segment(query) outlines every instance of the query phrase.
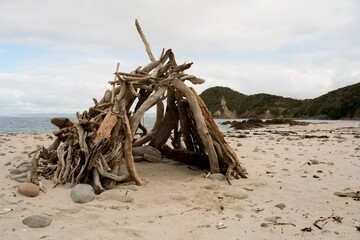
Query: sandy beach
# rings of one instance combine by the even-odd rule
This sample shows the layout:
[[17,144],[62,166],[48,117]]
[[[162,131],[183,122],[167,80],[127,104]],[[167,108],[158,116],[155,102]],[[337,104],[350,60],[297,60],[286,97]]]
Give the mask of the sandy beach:
[[[311,124],[307,126],[274,126],[264,131],[249,130],[241,131],[232,131],[225,134],[227,140],[248,172],[248,179],[233,179],[231,186],[226,181],[212,180],[205,177],[205,173],[198,168],[171,161],[160,163],[139,162],[137,166],[140,176],[145,179],[146,185],[140,187],[133,185],[120,186],[115,189],[106,191],[111,196],[126,196],[130,198],[110,197],[98,197],[92,201],[84,204],[74,203],[70,196],[71,189],[69,185],[53,187],[54,183],[50,180],[41,179],[47,192],[41,192],[37,197],[27,197],[18,192],[17,187],[20,183],[12,179],[9,170],[14,169],[24,160],[30,160],[27,155],[39,145],[50,146],[52,134],[0,134],[0,239],[178,239],[327,239],[360,239],[360,199],[353,196],[360,190],[360,122],[354,122],[334,124]],[[52,221],[49,226],[42,228],[31,228],[23,224],[22,220],[31,215],[44,215],[50,217]],[[226,193],[241,190],[246,195],[243,200],[233,197]]]

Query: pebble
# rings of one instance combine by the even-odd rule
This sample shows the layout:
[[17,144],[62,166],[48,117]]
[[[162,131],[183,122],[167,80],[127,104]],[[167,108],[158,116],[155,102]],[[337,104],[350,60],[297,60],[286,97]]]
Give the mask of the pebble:
[[310,163],[314,165],[321,163],[317,160],[310,160]]
[[287,206],[283,203],[278,203],[280,204],[276,204],[275,207],[282,209],[286,207]]
[[92,186],[87,184],[77,184],[71,191],[70,195],[72,199],[75,203],[86,203],[91,201],[95,199],[95,194],[94,190]]
[[19,184],[18,188],[18,192],[26,196],[30,197],[34,197],[38,195],[39,195],[40,187],[32,183],[21,183],[23,184]]
[[26,173],[19,173],[21,174],[12,175],[11,174],[10,179],[15,180],[19,178],[27,178],[28,176],[28,174]]
[[271,216],[269,217],[265,217],[264,220],[271,222],[276,223],[278,219],[281,219],[281,217],[277,216]]
[[42,215],[32,215],[22,220],[22,223],[32,228],[40,228],[47,227],[52,221],[52,219],[50,217]]
[[227,197],[233,197],[239,199],[244,199],[248,198],[248,194],[244,191],[240,189],[234,189],[230,190],[223,192],[223,195]]
[[18,168],[24,165],[24,166],[28,166],[32,164],[30,163],[32,162],[25,160],[21,162],[15,167]]
[[4,166],[9,166],[11,163],[11,161],[9,161],[5,163]]
[[239,213],[235,215],[236,217],[240,219],[243,218],[243,215]]
[[210,174],[208,177],[208,178],[213,180],[224,181],[226,180],[226,176],[220,173],[212,173],[214,174]]
[[264,227],[268,227],[268,224],[266,223],[261,223],[261,225],[259,226],[266,228]]
[[219,222],[216,226],[216,227],[218,230],[226,228],[227,227],[223,224],[225,223]]
[[9,173],[12,174],[19,174],[24,173],[28,171],[28,168],[26,167],[22,167],[18,168],[9,170]]
[[23,177],[14,179],[16,181],[22,183],[26,183],[30,182],[29,178],[27,177]]
[[328,162],[327,165],[330,166],[334,166],[334,163],[332,162]]
[[313,178],[321,178],[319,176],[315,175],[313,175]]
[[108,200],[113,200],[122,202],[127,203],[133,202],[135,200],[131,197],[126,195],[124,195],[120,192],[116,191],[105,191],[96,197],[96,199],[100,201],[104,201],[110,199]]

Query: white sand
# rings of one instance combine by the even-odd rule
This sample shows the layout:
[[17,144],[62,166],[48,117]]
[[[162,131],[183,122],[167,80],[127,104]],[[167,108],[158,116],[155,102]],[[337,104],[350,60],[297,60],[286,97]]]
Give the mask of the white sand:
[[[42,179],[48,191],[34,198],[26,197],[18,193],[16,187],[19,183],[10,179],[8,170],[14,168],[21,160],[27,160],[27,153],[33,150],[37,144],[48,146],[51,142],[46,135],[23,134],[11,135],[0,135],[0,211],[5,208],[10,208],[14,211],[0,215],[0,239],[208,239],[360,239],[360,233],[356,228],[360,223],[360,202],[348,197],[334,196],[334,192],[360,191],[360,138],[354,137],[360,135],[360,124],[355,122],[347,124],[322,124],[290,127],[293,132],[288,136],[266,132],[262,135],[253,135],[254,131],[250,131],[246,138],[237,138],[238,133],[232,132],[227,140],[236,151],[240,160],[245,166],[249,174],[249,179],[232,180],[232,187],[227,182],[205,179],[202,171],[190,166],[165,163],[137,163],[140,176],[147,180],[147,184],[134,190],[126,186],[111,191],[135,198],[133,203],[125,203],[113,200],[101,201],[97,200],[84,204],[73,203],[70,197],[70,185],[53,188],[53,182]],[[21,222],[26,216],[39,214],[48,215],[53,221],[48,227],[36,229],[29,228]],[[241,189],[248,192],[249,198],[241,200],[224,196],[223,191]],[[331,216],[343,218],[340,224],[330,218],[321,231],[312,224],[317,220]],[[273,225],[263,218],[275,216],[282,217],[276,222],[290,225]],[[301,138],[305,135],[326,135],[330,138]],[[274,206],[279,203],[283,203],[287,206],[282,210]],[[318,160],[320,164],[311,165],[305,164],[312,160]],[[300,231],[305,227],[312,228],[311,232]],[[227,228],[216,229],[220,223]],[[268,223],[266,227],[262,227],[261,223]],[[11,166],[3,166],[10,161]]]

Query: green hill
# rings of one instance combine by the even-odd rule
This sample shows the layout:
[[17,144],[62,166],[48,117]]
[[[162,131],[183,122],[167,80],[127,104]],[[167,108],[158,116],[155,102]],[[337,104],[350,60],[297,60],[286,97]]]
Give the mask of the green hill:
[[211,87],[199,95],[204,101],[211,113],[216,117],[223,117],[224,109],[221,103],[221,99],[225,100],[226,107],[239,118],[276,118],[329,119],[360,119],[360,83],[347,86],[328,93],[314,99],[298,100],[290,98],[286,98],[279,96],[267,94],[246,95],[238,92],[226,87]]

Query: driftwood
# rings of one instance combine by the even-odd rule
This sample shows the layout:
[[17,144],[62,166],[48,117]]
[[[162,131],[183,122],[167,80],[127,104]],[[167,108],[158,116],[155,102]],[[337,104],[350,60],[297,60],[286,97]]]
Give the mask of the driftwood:
[[[188,87],[184,82],[189,81],[193,84],[202,84],[204,80],[183,72],[191,67],[192,63],[177,64],[172,50],[163,51],[159,59],[155,59],[143,32],[136,19],[136,26],[151,62],[147,66],[137,68],[129,73],[121,72],[117,63],[114,81],[109,82],[111,89],[106,91],[103,97],[100,101],[93,99],[95,105],[82,113],[77,113],[77,122],[66,118],[55,118],[50,121],[60,129],[53,132],[56,138],[49,148],[38,147],[32,159],[31,181],[38,184],[38,174],[54,180],[55,185],[69,183],[73,184],[91,182],[97,194],[122,182],[132,181],[141,186],[143,182],[136,169],[135,160],[159,161],[161,155],[190,164],[197,165],[216,173],[220,172],[226,175],[229,182],[231,176],[247,178],[241,168],[240,163],[235,153],[226,142],[202,100],[193,89]],[[145,112],[156,105],[157,112],[155,124],[150,131],[140,124]],[[142,154],[136,153],[140,151],[142,146],[147,146]],[[126,165],[127,174],[123,172]],[[166,99],[166,107],[163,105]]]

